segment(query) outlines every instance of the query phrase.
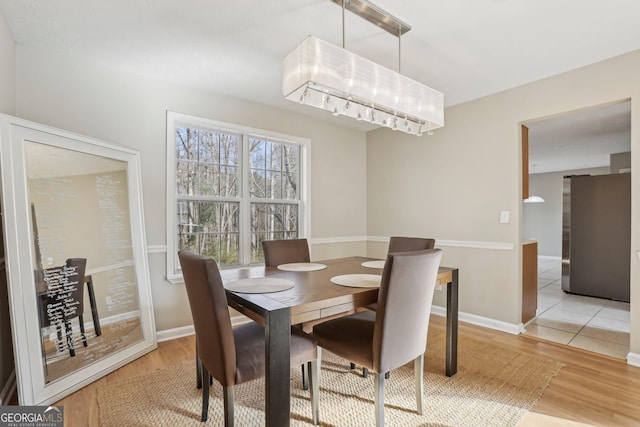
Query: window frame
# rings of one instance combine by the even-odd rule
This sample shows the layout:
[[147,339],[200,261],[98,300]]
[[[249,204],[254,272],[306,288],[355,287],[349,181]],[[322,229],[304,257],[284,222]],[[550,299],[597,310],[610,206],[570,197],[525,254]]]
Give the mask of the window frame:
[[177,194],[176,170],[177,164],[175,141],[176,127],[183,126],[201,128],[233,133],[241,135],[239,174],[240,197],[215,197],[219,200],[240,201],[239,228],[240,249],[239,256],[240,265],[220,267],[224,268],[240,268],[250,265],[251,251],[250,245],[251,221],[251,203],[282,203],[284,199],[265,199],[251,198],[249,191],[249,138],[262,138],[272,142],[297,145],[300,149],[299,198],[295,200],[284,200],[285,203],[293,203],[298,205],[298,238],[305,238],[309,236],[310,214],[310,143],[309,139],[209,119],[175,112],[167,111],[166,149],[166,279],[172,283],[184,283],[177,255],[178,247],[177,218],[177,200],[186,198]]

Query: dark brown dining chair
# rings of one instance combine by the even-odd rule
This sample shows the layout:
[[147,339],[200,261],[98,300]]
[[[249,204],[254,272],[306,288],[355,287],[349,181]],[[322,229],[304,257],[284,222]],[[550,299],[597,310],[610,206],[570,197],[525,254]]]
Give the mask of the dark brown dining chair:
[[432,249],[435,247],[435,239],[429,238],[401,237],[396,236],[392,236],[390,239],[388,249],[388,253],[405,252],[417,251],[421,250]]
[[[217,264],[213,259],[181,249],[178,253],[194,324],[198,355],[202,365],[202,381],[203,395],[201,420],[206,421],[208,417],[209,389],[211,376],[223,386],[224,414],[225,426],[230,427],[234,422],[233,399],[233,386],[265,376],[265,355],[264,328],[253,321],[232,329],[225,291]],[[314,340],[308,335],[292,327],[291,346],[291,365],[309,363],[312,412],[312,420],[317,426],[319,413],[318,407],[319,379],[318,351]]]
[[414,364],[417,412],[422,415],[423,405],[423,380],[424,358],[430,314],[436,279],[442,254],[441,249],[388,254],[378,296],[378,312],[367,311],[325,322],[314,326],[313,333],[320,347],[348,360],[364,366],[375,374],[375,410],[376,426],[384,426],[384,374],[413,360]]
[[39,294],[40,324],[41,328],[55,325],[57,331],[58,349],[62,348],[62,326],[64,324],[66,344],[71,357],[75,357],[75,347],[71,322],[74,318],[78,317],[82,343],[84,347],[88,346],[83,315],[84,309],[84,280],[87,260],[83,258],[68,258],[63,266],[40,270],[44,273],[40,275],[50,288],[50,283],[58,282],[52,286],[56,289]]
[[[399,237],[393,235],[390,239],[387,254],[394,253],[410,252],[430,249],[434,249],[435,245],[435,239],[429,238]],[[367,306],[365,308],[376,312],[377,306],[377,302]]]
[[299,263],[310,262],[310,254],[307,239],[300,239],[276,240],[266,240],[262,241],[265,263],[265,267],[275,267],[282,264],[291,263]]
[[[276,267],[281,264],[310,262],[310,254],[307,239],[303,238],[299,239],[263,240],[262,244],[265,262],[265,267]],[[304,391],[308,389],[308,374],[305,369],[305,365],[301,365],[303,387]]]

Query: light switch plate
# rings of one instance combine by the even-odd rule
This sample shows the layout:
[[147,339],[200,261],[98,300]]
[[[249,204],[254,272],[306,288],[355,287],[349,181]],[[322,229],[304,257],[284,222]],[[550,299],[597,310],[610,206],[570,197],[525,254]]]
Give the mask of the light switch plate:
[[509,222],[509,211],[500,211],[500,223],[503,224],[508,224]]

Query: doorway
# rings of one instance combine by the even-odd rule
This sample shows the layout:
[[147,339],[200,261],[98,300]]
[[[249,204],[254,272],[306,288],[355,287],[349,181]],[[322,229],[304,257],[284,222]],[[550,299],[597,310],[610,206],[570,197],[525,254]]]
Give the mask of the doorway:
[[562,284],[562,205],[563,177],[567,175],[604,175],[631,172],[631,105],[629,100],[542,120],[537,120],[526,123],[529,130],[529,193],[542,197],[544,203],[527,203],[523,205],[522,240],[535,239],[538,243],[538,302],[535,318],[526,325],[526,335],[619,358],[625,359],[629,350],[629,303],[564,292]]

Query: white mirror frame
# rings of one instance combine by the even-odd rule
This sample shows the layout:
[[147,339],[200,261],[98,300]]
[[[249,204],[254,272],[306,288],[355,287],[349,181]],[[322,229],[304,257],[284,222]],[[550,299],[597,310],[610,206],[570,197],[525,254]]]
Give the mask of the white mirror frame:
[[[152,304],[143,215],[140,158],[137,151],[10,116],[0,114],[0,171],[2,178],[2,211],[6,256],[7,276],[19,405],[44,405],[53,403],[156,348],[157,344]],[[37,301],[34,280],[33,238],[31,226],[24,152],[24,141],[33,141],[44,144],[126,162],[128,179],[128,188],[133,254],[135,266],[143,340],[109,355],[62,378],[46,384],[43,370]]]

